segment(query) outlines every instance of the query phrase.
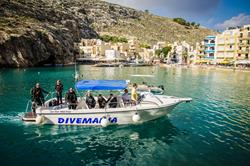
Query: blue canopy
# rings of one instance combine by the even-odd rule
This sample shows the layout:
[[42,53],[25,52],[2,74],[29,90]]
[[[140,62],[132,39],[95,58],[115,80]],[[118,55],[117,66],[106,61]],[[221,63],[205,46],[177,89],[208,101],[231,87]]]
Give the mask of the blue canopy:
[[127,81],[123,80],[80,80],[82,81],[78,81],[75,85],[75,88],[78,90],[122,90],[126,88],[127,86]]

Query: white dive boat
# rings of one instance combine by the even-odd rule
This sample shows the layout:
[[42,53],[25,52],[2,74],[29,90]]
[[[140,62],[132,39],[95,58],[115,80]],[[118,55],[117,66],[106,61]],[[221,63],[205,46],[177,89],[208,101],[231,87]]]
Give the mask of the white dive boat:
[[[52,102],[56,98],[52,98],[46,101],[44,105],[36,108],[36,112],[35,116],[32,116],[32,113],[26,113],[23,118],[24,121],[32,121],[38,124],[48,124],[67,125],[100,126],[117,125],[130,124],[134,124],[141,123],[156,119],[166,115],[172,111],[177,105],[183,102],[188,102],[192,100],[191,98],[179,98],[171,96],[159,95],[154,95],[151,93],[147,92],[141,95],[140,100],[137,105],[127,104],[124,103],[121,96],[117,96],[117,104],[116,108],[109,108],[109,103],[107,103],[105,108],[100,109],[97,103],[95,109],[89,109],[86,103],[84,97],[78,97],[78,103],[76,109],[68,109],[67,103],[55,106],[50,106]],[[78,91],[83,90],[122,90],[128,87],[128,82],[124,80],[83,80],[78,82],[77,82],[75,87]]]

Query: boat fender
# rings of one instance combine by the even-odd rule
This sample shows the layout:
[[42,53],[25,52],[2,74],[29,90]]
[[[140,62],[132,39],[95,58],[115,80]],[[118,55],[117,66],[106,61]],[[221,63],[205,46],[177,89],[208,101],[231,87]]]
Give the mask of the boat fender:
[[141,118],[139,114],[137,113],[136,113],[132,116],[132,120],[135,122],[139,122]]
[[38,115],[35,120],[36,122],[36,124],[40,124],[44,122],[44,116]]
[[103,117],[101,121],[101,126],[103,127],[107,127],[109,124],[109,120],[105,117]]

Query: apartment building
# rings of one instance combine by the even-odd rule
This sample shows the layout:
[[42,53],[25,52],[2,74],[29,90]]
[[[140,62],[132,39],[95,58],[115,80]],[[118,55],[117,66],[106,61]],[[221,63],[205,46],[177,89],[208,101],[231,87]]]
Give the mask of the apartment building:
[[216,42],[215,51],[216,51],[215,55],[216,63],[221,63],[225,61],[226,60],[230,62],[235,61],[238,49],[238,43],[239,29],[237,28],[232,28],[225,30],[223,33],[216,36]]
[[244,26],[239,29],[238,42],[237,59],[240,60],[250,60],[250,24]]
[[204,42],[204,49],[205,59],[212,60],[213,62],[215,55],[215,40],[216,36],[206,36]]

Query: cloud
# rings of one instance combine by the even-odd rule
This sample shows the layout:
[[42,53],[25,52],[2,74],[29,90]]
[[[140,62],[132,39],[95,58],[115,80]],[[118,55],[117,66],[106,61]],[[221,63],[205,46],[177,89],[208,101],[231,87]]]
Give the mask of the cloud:
[[112,3],[113,3],[122,5],[138,9],[146,10],[144,9],[152,10],[154,10],[158,9],[162,11],[164,10],[172,13],[172,15],[180,13],[183,14],[202,14],[210,12],[214,9],[219,5],[220,0],[105,0]]
[[241,13],[237,16],[235,16],[229,19],[224,21],[223,23],[217,23],[219,24],[215,25],[215,28],[219,29],[222,30],[220,29],[225,29],[229,27],[244,26],[242,25],[250,24],[250,15],[247,15],[243,13]]

